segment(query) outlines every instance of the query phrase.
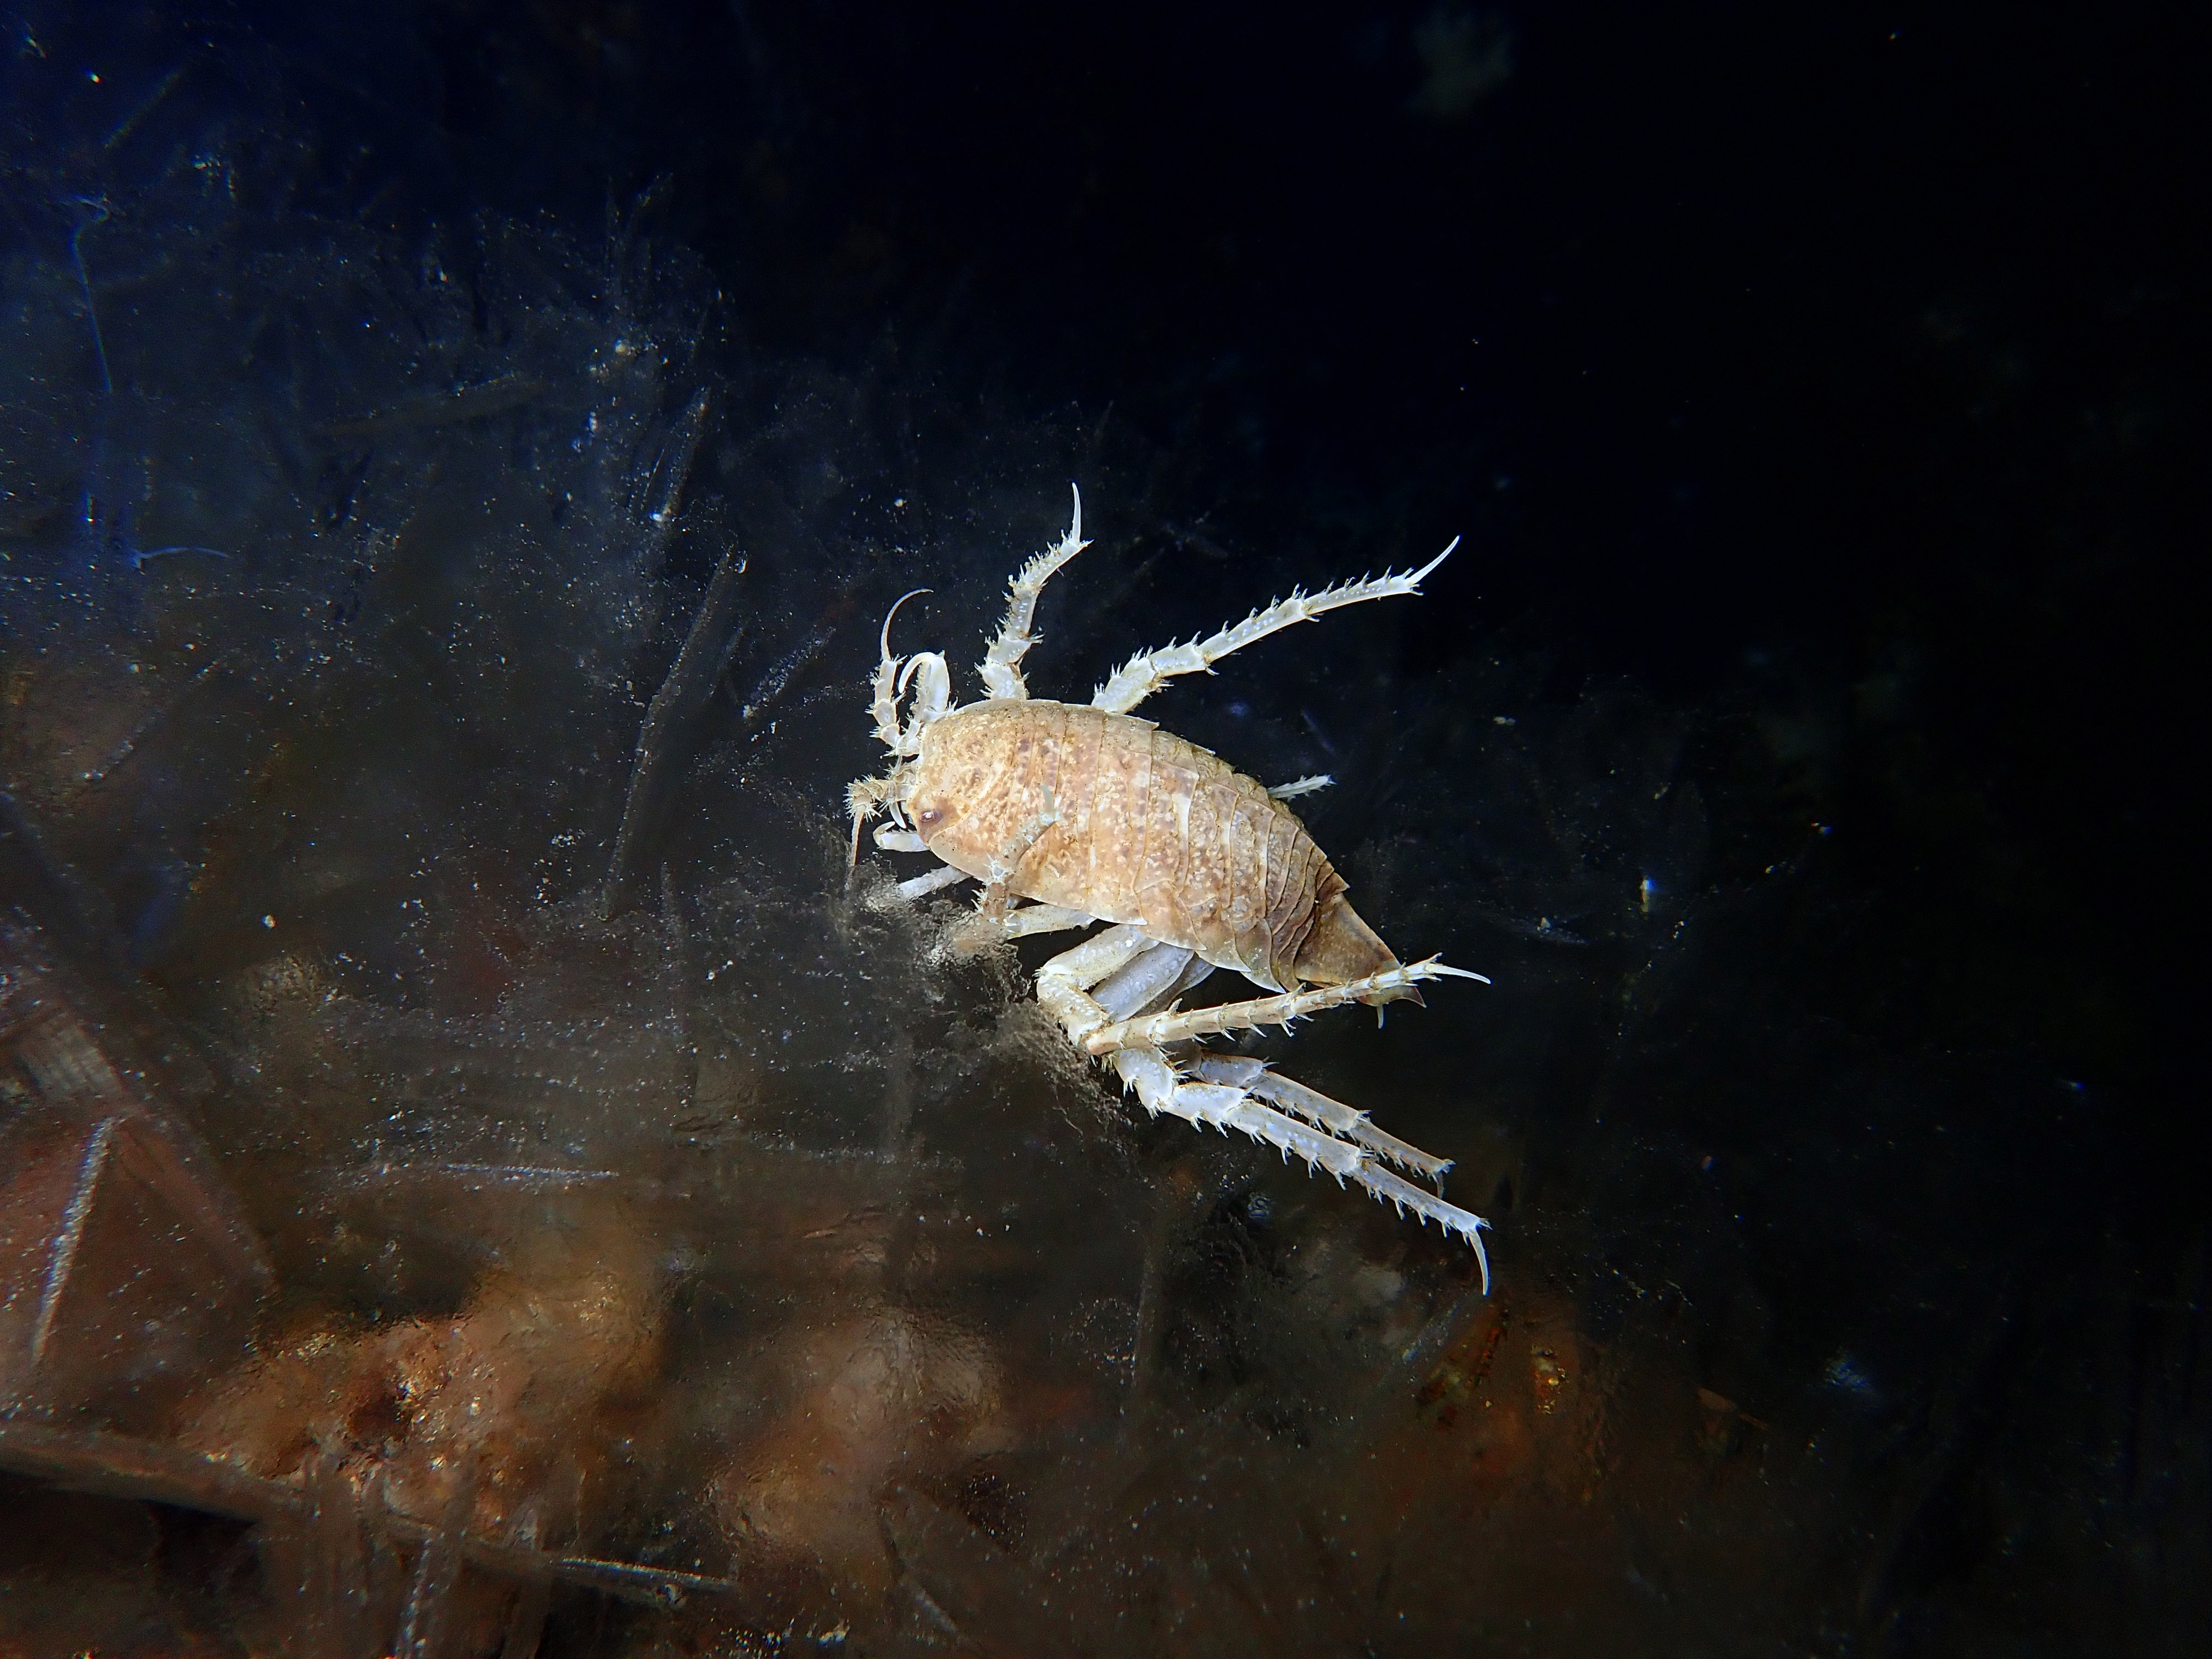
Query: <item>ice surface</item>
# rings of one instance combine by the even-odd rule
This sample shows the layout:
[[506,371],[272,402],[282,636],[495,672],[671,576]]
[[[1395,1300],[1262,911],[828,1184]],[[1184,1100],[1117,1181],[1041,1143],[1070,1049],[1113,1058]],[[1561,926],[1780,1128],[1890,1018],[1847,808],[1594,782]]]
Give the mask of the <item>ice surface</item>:
[[[1137,1117],[1034,1008],[1025,977],[1051,941],[966,957],[944,948],[965,899],[895,896],[910,860],[845,860],[841,787],[872,769],[863,684],[888,599],[928,585],[902,624],[965,664],[1079,478],[1101,544],[1046,597],[1030,685],[1077,696],[1133,647],[1227,622],[1283,592],[1407,559],[1388,539],[1188,557],[1172,458],[1093,417],[1045,422],[940,399],[921,354],[866,376],[746,356],[701,270],[622,203],[604,227],[454,222],[416,235],[320,204],[280,123],[252,141],[207,118],[188,79],[108,156],[33,155],[12,175],[0,386],[5,781],[27,854],[9,868],[0,1461],[71,1539],[153,1527],[161,1547],[15,1553],[2,1571],[88,1612],[73,1640],[132,1625],[305,1653],[923,1652],[1761,1651],[1883,1626],[2029,1292],[1923,1247],[1932,1213],[1996,1233],[2018,1213],[1949,1178],[2001,1141],[1942,1149],[1913,1129],[1959,1096],[2027,1097],[2043,1085],[2021,1059],[1938,1055],[1829,1017],[1828,957],[1873,902],[1826,864],[1800,770],[1737,709],[1668,709],[1630,684],[1560,679],[1546,640],[1474,620],[1463,648],[1407,674],[1400,618],[1349,615],[1238,659],[1232,691],[1175,687],[1146,710],[1266,778],[1335,772],[1307,816],[1395,946],[1491,972],[1375,1027],[1348,1014],[1244,1048],[1454,1163],[1449,1195],[1497,1218],[1498,1295],[1482,1299],[1466,1251],[1242,1143]],[[1820,1381],[1846,1345],[1881,1389],[1847,1394]]]

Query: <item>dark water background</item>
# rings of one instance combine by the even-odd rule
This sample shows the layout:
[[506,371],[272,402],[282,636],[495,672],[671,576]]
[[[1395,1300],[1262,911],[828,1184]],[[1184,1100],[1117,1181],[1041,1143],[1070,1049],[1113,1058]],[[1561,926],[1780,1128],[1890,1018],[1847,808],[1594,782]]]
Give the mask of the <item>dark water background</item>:
[[[0,1037],[9,1050],[0,1217],[0,1652],[71,1654],[1383,1653],[2196,1653],[2212,1629],[2202,1067],[2187,1063],[2197,677],[2206,319],[2193,25],[2039,8],[1117,7],[1088,18],[996,9],[584,5],[13,7],[0,47]],[[1078,700],[1133,648],[1206,630],[1282,592],[1462,547],[1416,599],[1361,608],[1254,648],[1146,711],[1267,780],[1333,772],[1305,816],[1387,939],[1488,973],[1389,1022],[1330,1017],[1255,1049],[1457,1163],[1448,1191],[1496,1222],[1488,1300],[1463,1250],[1264,1154],[1122,1107],[1034,1010],[1025,977],[1047,952],[945,957],[954,905],[896,906],[885,857],[845,875],[842,786],[878,766],[863,689],[885,605],[913,586],[900,643],[947,652],[963,696],[1011,569],[1061,530],[1072,479],[1096,544],[1048,590],[1031,688]]]

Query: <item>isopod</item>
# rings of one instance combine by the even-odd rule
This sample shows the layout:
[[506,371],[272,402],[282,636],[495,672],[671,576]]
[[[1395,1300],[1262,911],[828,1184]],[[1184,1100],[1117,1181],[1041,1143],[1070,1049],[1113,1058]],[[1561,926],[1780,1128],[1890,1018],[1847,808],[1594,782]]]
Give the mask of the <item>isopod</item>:
[[[1036,996],[1079,1050],[1110,1066],[1147,1111],[1248,1133],[1441,1227],[1474,1247],[1488,1290],[1484,1220],[1405,1177],[1439,1180],[1449,1164],[1380,1130],[1362,1114],[1249,1058],[1205,1051],[1205,1036],[1292,1021],[1334,1006],[1420,1000],[1419,981],[1486,978],[1430,958],[1403,964],[1347,902],[1347,886],[1285,800],[1327,781],[1310,778],[1272,791],[1213,755],[1131,712],[1174,676],[1208,671],[1219,659],[1295,623],[1352,604],[1413,593],[1458,545],[1457,539],[1422,568],[1291,595],[1203,640],[1137,653],[1080,706],[1030,696],[1020,669],[1042,586],[1085,547],[1079,489],[1069,532],[1013,578],[1006,617],[979,667],[986,698],[953,708],[948,666],[939,653],[894,657],[889,635],[902,599],[884,620],[871,706],[876,734],[893,757],[887,773],[848,786],[854,855],[862,824],[880,811],[891,818],[873,836],[880,848],[933,855],[940,866],[901,885],[910,899],[969,878],[981,882],[980,921],[1004,938],[1110,924],[1037,970]],[[1233,969],[1270,995],[1186,1012],[1177,999],[1216,968]]]

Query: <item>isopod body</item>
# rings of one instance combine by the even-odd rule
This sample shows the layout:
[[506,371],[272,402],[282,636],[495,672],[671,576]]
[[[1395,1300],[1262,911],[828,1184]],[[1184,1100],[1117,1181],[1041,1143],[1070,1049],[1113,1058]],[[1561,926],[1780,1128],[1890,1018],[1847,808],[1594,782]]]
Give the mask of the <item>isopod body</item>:
[[1042,699],[1003,699],[953,710],[924,727],[906,808],[927,851],[962,872],[988,882],[995,859],[1017,849],[1005,883],[1011,894],[1133,927],[1277,992],[1303,982],[1340,985],[1397,966],[1397,959],[1345,900],[1346,884],[1293,811],[1212,753],[1138,717]]

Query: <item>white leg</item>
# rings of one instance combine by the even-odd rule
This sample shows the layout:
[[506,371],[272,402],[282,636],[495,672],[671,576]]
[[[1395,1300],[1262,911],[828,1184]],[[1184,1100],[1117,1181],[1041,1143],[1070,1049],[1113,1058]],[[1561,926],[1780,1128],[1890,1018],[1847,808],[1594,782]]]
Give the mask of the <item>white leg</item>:
[[1206,640],[1138,653],[1094,692],[1093,705],[1112,713],[1129,713],[1170,678],[1178,675],[1210,671],[1212,663],[1274,632],[1338,608],[1369,600],[1418,593],[1418,584],[1443,562],[1459,544],[1456,537],[1443,553],[1419,570],[1343,584],[1309,596],[1299,591]]
[[1046,933],[1091,927],[1098,918],[1084,912],[1062,907],[1033,904],[1012,910],[1000,925],[1003,937],[1012,939]]
[[900,883],[896,890],[902,898],[912,902],[969,878],[966,872],[946,864],[919,876]]
[[997,917],[981,911],[961,922],[945,935],[939,948],[955,957],[972,956],[1000,944],[1035,934],[1085,928],[1094,925],[1099,918],[1078,910],[1043,905],[1028,905]]
[[1006,618],[978,670],[991,699],[1023,699],[1028,695],[1018,665],[1036,638],[1030,632],[1038,595],[1046,580],[1089,544],[1082,540],[1079,488],[1073,487],[1075,495],[1072,526],[1061,541],[1029,560],[1011,583]]
[[[1398,1150],[1440,1170],[1445,1164],[1374,1130],[1361,1115],[1313,1091],[1273,1077],[1258,1062],[1203,1056],[1191,1068],[1198,1080],[1187,1080],[1157,1045],[1133,1039],[1103,1055],[1149,1113],[1169,1112],[1197,1126],[1239,1130],[1338,1177],[1355,1182],[1371,1194],[1466,1240],[1476,1252],[1486,1295],[1490,1285],[1486,1253],[1479,1235],[1487,1224],[1379,1165],[1376,1154],[1393,1155]],[[1144,1022],[1116,1022],[1091,990],[1098,988],[1123,1006],[1143,995],[1138,1007],[1174,990],[1176,981],[1190,966],[1180,947],[1166,947],[1126,923],[1109,928],[1047,963],[1037,974],[1037,997],[1079,1048],[1097,1054],[1099,1036]],[[1255,1100],[1241,1066],[1256,1067],[1259,1081],[1279,1102],[1321,1119],[1324,1127],[1311,1127]],[[1352,1121],[1378,1143],[1370,1148],[1330,1133],[1329,1115]]]
[[1451,976],[1490,982],[1485,975],[1449,967],[1432,958],[1394,968],[1344,985],[1316,987],[1297,992],[1192,1011],[1164,1012],[1104,1026],[1085,1036],[1089,1052],[1100,1056],[1132,1044],[1158,1047],[1194,1037],[1273,1024],[1285,1025],[1317,1012],[1359,1001],[1382,1002],[1401,996],[1419,981]]
[[1331,774],[1304,775],[1285,784],[1269,787],[1267,793],[1272,799],[1281,800],[1297,798],[1332,787],[1335,781]]
[[848,808],[852,821],[851,842],[848,850],[848,869],[857,866],[858,843],[863,826],[868,819],[882,810],[895,786],[895,778],[887,776],[857,781],[848,785],[847,792]]
[[1356,1148],[1255,1103],[1240,1086],[1181,1081],[1173,1066],[1157,1050],[1137,1047],[1115,1052],[1109,1061],[1150,1113],[1166,1111],[1204,1127],[1235,1128],[1278,1147],[1286,1156],[1295,1152],[1312,1168],[1319,1165],[1341,1179],[1355,1175],[1364,1155]]
[[1197,1124],[1237,1129],[1279,1149],[1286,1158],[1294,1154],[1335,1176],[1340,1183],[1348,1179],[1402,1213],[1410,1210],[1424,1223],[1434,1219],[1446,1234],[1460,1237],[1474,1249],[1486,1296],[1491,1277],[1480,1232],[1489,1224],[1380,1166],[1373,1154],[1269,1109],[1235,1085],[1179,1081],[1172,1066],[1157,1049],[1139,1047],[1116,1051],[1109,1061],[1149,1112],[1168,1111]]
[[1111,1024],[1111,1016],[1088,994],[1091,988],[1154,948],[1156,942],[1132,925],[1121,924],[1108,928],[1046,962],[1036,973],[1038,1000],[1079,1048],[1086,1036]]
[[[1053,1016],[1079,1049],[1088,1034],[1109,1024],[1112,1015],[1089,992],[1141,958],[1158,958],[1158,944],[1131,925],[1122,924],[1109,928],[1046,963],[1036,975],[1038,1002]],[[1167,1110],[1196,1123],[1224,1124],[1248,1095],[1241,1087],[1181,1082],[1174,1067],[1157,1048],[1134,1045],[1109,1057],[1127,1087],[1136,1090],[1149,1112]]]
[[1122,1020],[1168,1006],[1176,996],[1211,974],[1212,966],[1186,948],[1161,943],[1091,988],[1092,996],[1114,1020]]
[[1428,1179],[1437,1179],[1451,1167],[1450,1160],[1437,1158],[1378,1128],[1367,1115],[1268,1067],[1267,1063],[1254,1058],[1208,1054],[1188,1063],[1191,1076],[1206,1081],[1241,1086],[1295,1116],[1317,1125],[1395,1164]]
[[1486,1219],[1449,1204],[1439,1197],[1376,1165],[1370,1158],[1352,1178],[1380,1201],[1389,1202],[1401,1213],[1410,1210],[1423,1224],[1434,1219],[1445,1234],[1459,1236],[1474,1249],[1480,1273],[1484,1295],[1490,1290],[1490,1270],[1480,1232],[1490,1224]]

